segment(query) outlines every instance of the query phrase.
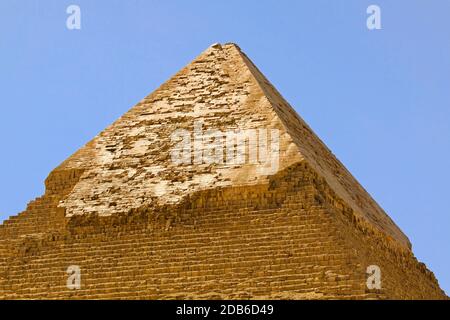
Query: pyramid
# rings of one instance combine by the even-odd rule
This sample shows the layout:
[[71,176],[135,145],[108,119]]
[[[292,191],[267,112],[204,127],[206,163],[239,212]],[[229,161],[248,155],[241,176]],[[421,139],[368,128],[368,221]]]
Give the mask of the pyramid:
[[29,203],[25,211],[6,220],[0,227],[0,299],[365,299],[447,299],[433,274],[413,256],[410,241],[246,56],[236,44],[214,44],[155,91],[145,98],[51,172],[45,182],[46,194]]

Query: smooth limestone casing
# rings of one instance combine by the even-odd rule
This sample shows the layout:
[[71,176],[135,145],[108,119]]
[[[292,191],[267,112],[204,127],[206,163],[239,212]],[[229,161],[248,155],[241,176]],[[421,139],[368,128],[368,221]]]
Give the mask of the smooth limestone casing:
[[[0,298],[123,298],[134,299],[219,298],[340,299],[344,298],[421,299],[446,298],[432,273],[414,258],[409,240],[296,113],[235,44],[213,45],[192,62],[55,169],[46,179],[46,194],[29,204],[26,211],[4,222],[0,227]],[[175,146],[169,136],[176,129],[193,130],[194,121],[203,121],[203,128],[221,130],[266,128],[280,130],[280,172],[269,176],[261,174],[255,165],[230,166],[222,165],[173,165],[169,151]],[[382,290],[369,290],[366,286],[366,267],[374,264],[380,266],[382,273]],[[66,288],[66,268],[71,265],[80,265],[82,272],[82,286],[79,291]]]

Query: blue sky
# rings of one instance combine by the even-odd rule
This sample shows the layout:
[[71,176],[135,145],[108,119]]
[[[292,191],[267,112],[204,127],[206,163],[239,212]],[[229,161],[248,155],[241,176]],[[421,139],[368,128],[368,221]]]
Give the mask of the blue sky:
[[[44,192],[44,180],[52,169],[214,42],[234,42],[238,44],[409,237],[415,254],[435,273],[442,287],[450,293],[450,209],[448,205],[450,173],[450,73],[450,0],[412,1],[357,0],[259,1],[169,1],[1,0],[0,5],[0,137],[2,144],[0,163],[0,220],[26,209],[26,203]],[[66,25],[66,9],[71,3],[81,7],[81,30],[67,30]],[[381,7],[382,30],[368,30],[366,9],[371,3]]]

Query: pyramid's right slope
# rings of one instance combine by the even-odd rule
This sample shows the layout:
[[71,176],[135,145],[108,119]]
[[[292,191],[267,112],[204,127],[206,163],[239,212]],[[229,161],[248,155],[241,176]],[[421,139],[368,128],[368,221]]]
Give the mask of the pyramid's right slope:
[[[103,299],[117,298],[134,299],[238,298],[347,299],[446,299],[433,274],[413,256],[409,240],[280,95],[235,44],[215,44],[80,149],[49,174],[44,195],[30,203],[25,211],[0,225],[0,298]],[[178,129],[191,130],[200,122],[206,129],[275,129],[279,131],[279,166],[275,172],[260,170],[261,162],[236,165],[203,163],[175,164],[170,158],[175,146],[170,135]],[[73,290],[67,286],[68,266],[78,266],[81,271],[81,286]],[[381,270],[381,283],[373,287],[366,274],[374,265]],[[208,148],[203,143],[199,148],[202,153]]]

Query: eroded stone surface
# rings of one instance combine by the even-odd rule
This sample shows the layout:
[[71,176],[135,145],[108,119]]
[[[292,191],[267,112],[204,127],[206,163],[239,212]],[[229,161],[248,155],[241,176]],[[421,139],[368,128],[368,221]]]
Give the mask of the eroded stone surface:
[[244,61],[238,48],[234,45],[216,46],[210,48],[153,93],[144,99],[86,146],[63,163],[57,170],[64,170],[68,168],[81,168],[86,169],[80,181],[61,204],[66,210],[67,217],[77,214],[94,213],[109,215],[122,212],[145,205],[176,203],[189,193],[209,188],[261,183],[266,177],[258,174],[257,166],[246,163],[241,166],[232,166],[211,164],[176,165],[171,162],[170,153],[174,146],[170,135],[177,130],[184,129],[193,132],[195,121],[201,121],[203,130],[213,129],[223,131],[265,128],[281,130],[281,168],[301,159],[296,147]]
[[67,216],[89,213],[109,215],[148,205],[178,203],[185,195],[204,189],[237,185],[257,184],[267,180],[267,176],[258,173],[257,166],[248,164],[238,167],[205,164],[188,166],[177,166],[170,161],[170,152],[174,146],[170,138],[173,132],[180,129],[194,131],[194,121],[202,121],[204,130],[211,129],[225,131],[263,128],[280,130],[280,170],[304,158],[318,171],[362,218],[406,247],[411,246],[408,239],[344,167],[241,51],[235,44],[213,45],[162,86],[140,102],[122,117],[55,170],[70,168],[86,169],[80,181],[61,204],[66,210]]

